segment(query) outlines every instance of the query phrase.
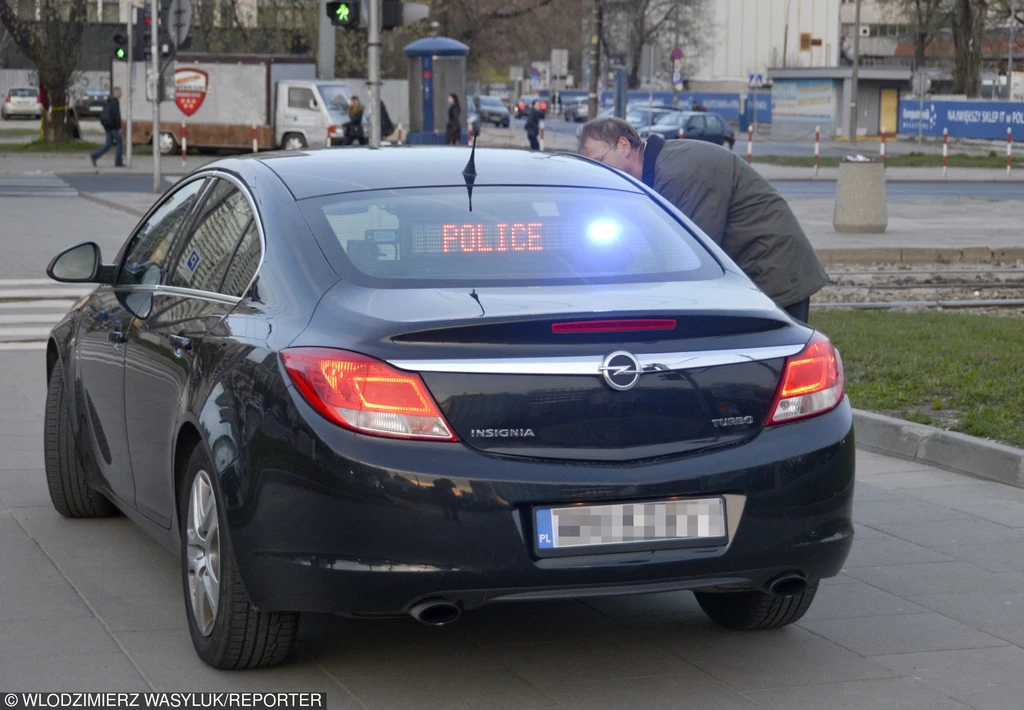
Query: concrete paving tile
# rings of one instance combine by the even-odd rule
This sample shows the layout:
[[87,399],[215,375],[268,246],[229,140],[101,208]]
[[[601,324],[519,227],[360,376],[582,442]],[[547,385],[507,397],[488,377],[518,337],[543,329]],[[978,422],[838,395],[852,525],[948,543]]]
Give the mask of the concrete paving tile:
[[932,488],[919,491],[918,495],[923,499],[941,506],[946,506],[951,509],[962,511],[989,521],[1016,528],[1024,528],[1024,490],[998,484],[981,483],[976,485],[964,486]]
[[855,541],[881,537],[885,536],[885,533],[872,527],[855,522],[854,525],[855,536],[854,537]]
[[1024,675],[1024,650],[1015,646],[1005,647],[881,656],[873,659],[899,674],[911,678],[924,685],[974,708],[1020,710],[1022,703],[1021,679]]
[[123,653],[88,653],[72,655],[15,657],[0,663],[0,685],[5,691],[16,692],[42,691],[51,692],[144,692],[151,689]]
[[998,637],[1018,647],[1024,648],[1024,624],[1002,624],[997,628],[991,629],[987,629],[988,633]]
[[892,654],[988,647],[1006,645],[1004,641],[937,613],[921,613],[917,614],[849,619],[834,619],[798,622],[801,627],[830,640],[863,656],[872,656]]
[[90,603],[98,616],[113,632],[159,630],[178,630],[187,628],[186,614],[183,591],[179,591],[163,596],[105,597],[90,599]]
[[0,665],[16,657],[74,655],[88,653],[118,653],[119,649],[111,636],[97,619],[85,617],[66,619],[42,619],[30,621],[7,621],[0,625]]
[[867,566],[909,564],[931,562],[950,561],[952,558],[937,551],[886,535],[879,537],[861,540],[855,537],[852,549],[844,565],[844,569]]
[[975,517],[965,519],[915,523],[897,522],[877,523],[878,527],[881,531],[925,547],[936,547],[1009,541],[1009,540],[1024,541],[1024,531]]
[[930,468],[926,470],[882,474],[870,481],[873,485],[883,489],[895,491],[937,487],[971,485],[978,480],[966,475]]
[[[41,582],[24,583],[12,589],[0,591],[0,624],[17,621],[26,621],[52,619],[67,619],[94,616],[74,589],[62,578]],[[4,567],[9,568],[11,563],[5,563]]]
[[967,706],[906,678],[887,679],[805,686],[751,692],[750,696],[764,706],[781,710],[819,710],[824,707],[833,710],[969,710]]
[[72,543],[80,546],[84,549],[93,545],[100,545],[108,548],[120,546],[127,543],[144,541],[147,545],[153,540],[132,521],[125,516],[94,519],[67,519],[57,513],[51,504],[39,507],[15,509],[12,514],[29,535],[40,542],[42,546]]
[[181,589],[181,574],[177,561],[168,554],[163,560],[146,563],[129,563],[119,564],[103,558],[65,559],[59,562],[60,569],[77,588],[84,598],[91,600],[105,597],[166,596]]
[[5,470],[18,470],[40,468],[44,466],[44,455],[41,447],[33,447],[23,450],[15,450],[5,451],[0,458],[0,471]]
[[645,710],[706,710],[711,707],[717,710],[752,710],[763,707],[744,695],[703,674],[690,674],[678,676],[664,676],[647,678],[577,683],[554,687],[544,686],[543,690],[560,702],[559,708],[571,708],[577,710],[615,710],[641,707]]
[[1017,572],[996,574],[962,561],[952,561],[920,564],[853,568],[847,571],[850,576],[896,595],[909,598],[921,595],[962,592],[980,589],[999,590],[1010,590],[1024,588],[1024,574]]
[[489,668],[470,672],[460,669],[452,669],[442,674],[430,674],[416,673],[405,676],[400,684],[391,679],[376,677],[363,677],[346,680],[345,685],[368,710],[399,710],[405,708],[412,710],[475,710],[479,708],[495,709],[542,708],[560,707],[554,699],[507,669],[501,668]]
[[625,620],[610,618],[575,600],[553,602],[492,604],[467,613],[452,627],[458,637],[478,646],[553,641],[583,638],[597,638],[605,636],[628,635],[632,632],[632,626]]
[[1024,540],[1009,542],[951,546],[934,548],[935,551],[951,557],[965,561],[992,572],[1007,572],[1024,570]]
[[[340,701],[345,692],[300,652],[295,652],[282,666],[256,671],[225,672],[214,669],[202,662],[196,654],[187,627],[177,630],[134,631],[114,633],[128,655],[158,691],[172,691],[311,692],[315,691],[326,692]],[[341,707],[353,707],[354,703],[346,704],[342,702]]]
[[851,579],[849,583],[820,588],[811,606],[801,621],[909,614],[928,612],[927,608],[915,604],[900,597]]
[[882,455],[870,452],[862,448],[858,448],[856,455],[857,476],[875,476],[888,473],[918,471],[930,469],[930,467],[920,463],[895,457]]
[[613,617],[631,617],[653,615],[696,613],[703,613],[698,605],[692,592],[688,591],[678,591],[661,593],[610,597],[594,597],[581,600],[583,604],[605,615]]
[[906,496],[906,500],[870,501],[861,503],[853,508],[853,517],[855,521],[866,525],[873,526],[888,522],[916,522],[964,518],[968,517],[967,513]]
[[687,674],[695,669],[670,651],[639,635],[632,637],[572,640],[548,643],[531,643],[485,647],[482,652],[529,682],[539,686],[613,679],[640,678],[650,676]]
[[443,676],[454,668],[476,671],[501,666],[500,662],[471,644],[457,638],[447,629],[415,628],[407,625],[403,633],[373,636],[372,624],[364,629],[364,635],[352,637],[344,636],[302,642],[302,648],[306,654],[333,676],[346,681],[353,677],[374,676],[404,677],[411,674],[424,673]]
[[975,590],[961,593],[925,595],[913,597],[915,603],[979,629],[994,633],[1006,625],[1024,624],[1024,590],[987,591],[983,590]]
[[871,483],[860,481],[856,483],[854,490],[855,505],[866,502],[887,501],[904,501],[908,500],[907,496],[897,491],[887,490],[880,486],[874,484],[875,479],[870,479]]
[[735,690],[743,692],[750,690],[890,677],[891,673],[884,668],[830,641],[797,626],[790,626],[770,631],[746,632],[729,631],[713,624],[710,620],[695,618],[666,625],[659,633],[649,633],[648,637],[686,661]]
[[840,572],[839,574],[833,577],[825,578],[821,579],[819,585],[822,588],[833,586],[852,584],[856,584],[860,582],[854,578]]
[[1,471],[0,476],[0,500],[3,500],[8,508],[52,506],[52,502],[47,486],[44,471]]

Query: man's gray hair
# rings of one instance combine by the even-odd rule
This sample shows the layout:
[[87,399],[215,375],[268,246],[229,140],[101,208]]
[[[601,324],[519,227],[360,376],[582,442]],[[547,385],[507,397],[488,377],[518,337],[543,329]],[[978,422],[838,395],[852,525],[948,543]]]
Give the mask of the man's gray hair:
[[581,129],[579,135],[578,152],[582,153],[584,143],[589,139],[602,142],[613,147],[618,144],[619,138],[625,138],[634,149],[643,146],[643,141],[635,129],[625,120],[615,117],[598,117],[587,122]]

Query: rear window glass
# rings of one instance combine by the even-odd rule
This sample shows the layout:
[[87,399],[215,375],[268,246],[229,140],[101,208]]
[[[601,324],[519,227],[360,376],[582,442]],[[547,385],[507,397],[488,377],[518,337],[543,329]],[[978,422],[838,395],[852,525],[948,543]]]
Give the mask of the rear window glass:
[[680,224],[644,194],[623,191],[542,187],[476,187],[473,191],[471,212],[465,186],[365,192],[306,200],[299,204],[325,253],[344,279],[375,287],[419,287],[465,285],[611,283],[709,279],[723,274],[716,261]]
[[38,97],[38,90],[29,88],[23,88],[21,89],[11,89],[9,94],[13,97]]

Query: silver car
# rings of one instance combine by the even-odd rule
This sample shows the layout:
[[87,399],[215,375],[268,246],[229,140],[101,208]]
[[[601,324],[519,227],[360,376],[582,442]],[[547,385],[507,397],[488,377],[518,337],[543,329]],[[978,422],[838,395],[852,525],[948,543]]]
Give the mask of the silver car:
[[5,121],[15,116],[41,118],[43,111],[42,105],[39,99],[39,92],[37,88],[31,87],[16,87],[9,90],[0,109],[0,115]]

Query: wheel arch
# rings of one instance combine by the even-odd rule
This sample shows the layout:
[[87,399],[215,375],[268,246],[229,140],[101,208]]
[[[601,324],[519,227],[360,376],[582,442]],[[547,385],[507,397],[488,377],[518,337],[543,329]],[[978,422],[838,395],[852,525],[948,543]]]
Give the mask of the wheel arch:
[[190,421],[186,421],[180,426],[177,434],[173,451],[174,493],[175,511],[177,511],[190,457],[194,449],[202,443],[202,436],[195,424]]

